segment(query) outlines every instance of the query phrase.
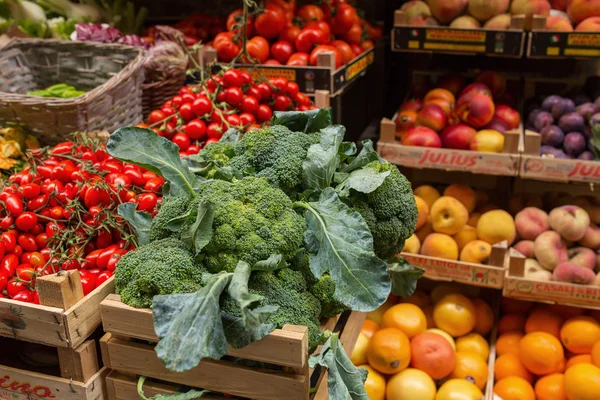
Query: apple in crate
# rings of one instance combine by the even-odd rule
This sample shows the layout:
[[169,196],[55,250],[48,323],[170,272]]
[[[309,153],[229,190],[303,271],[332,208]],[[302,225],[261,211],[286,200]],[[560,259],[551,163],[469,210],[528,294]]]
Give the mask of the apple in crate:
[[467,95],[474,93],[479,93],[484,94],[491,98],[492,96],[490,88],[486,85],[482,83],[478,82],[476,82],[466,86],[460,94],[459,97],[460,98]]
[[495,106],[492,98],[483,93],[477,92],[470,92],[463,95],[458,99],[456,106],[455,113],[460,120],[476,128],[481,128],[490,122],[494,116]]
[[494,117],[499,119],[503,121],[508,125],[508,129],[518,129],[520,122],[520,116],[517,110],[505,105],[497,105],[495,108]]
[[460,124],[451,125],[445,128],[440,134],[444,149],[445,148],[461,150],[469,150],[470,144],[477,131],[473,128],[465,124],[459,123]]
[[447,121],[446,115],[444,111],[440,106],[433,104],[426,104],[418,113],[416,121],[416,126],[424,126],[432,129],[437,132],[441,131],[446,125]]
[[431,147],[438,148],[442,148],[442,142],[439,135],[433,130],[429,128],[423,126],[419,126],[411,129],[406,132],[402,139],[402,144],[408,146]]

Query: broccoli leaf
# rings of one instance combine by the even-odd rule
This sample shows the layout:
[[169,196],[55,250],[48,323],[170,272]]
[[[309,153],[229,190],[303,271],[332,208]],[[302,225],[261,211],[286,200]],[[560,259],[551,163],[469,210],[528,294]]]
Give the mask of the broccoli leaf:
[[160,295],[153,298],[152,311],[155,331],[160,340],[155,349],[158,357],[164,362],[167,369],[177,372],[183,372],[196,367],[203,358],[221,359],[227,353],[228,349],[224,329],[221,318],[219,299],[231,279],[232,274],[223,272],[212,276],[208,279],[205,287],[195,293],[185,294]]
[[321,190],[330,186],[339,163],[339,156],[338,151],[343,140],[345,131],[345,127],[337,125],[325,128],[321,130],[321,138],[320,143],[310,146],[307,153],[307,156],[302,165],[302,172],[303,182],[305,189],[312,189]]
[[321,353],[310,357],[309,364],[311,368],[320,365],[328,369],[328,389],[329,399],[334,400],[369,400],[369,397],[364,386],[368,373],[366,369],[355,367],[341,345],[338,334],[332,334],[322,348]]
[[111,135],[107,144],[107,150],[110,155],[122,161],[141,166],[160,175],[170,182],[171,194],[184,195],[195,197],[194,186],[197,178],[189,169],[186,162],[180,158],[178,146],[169,140],[159,136],[151,130],[137,127],[125,127],[117,130]]
[[388,266],[388,270],[392,280],[392,294],[403,297],[407,297],[413,294],[417,286],[417,280],[422,277],[425,271],[422,269],[412,266],[402,257],[396,257]]
[[226,143],[237,144],[240,139],[240,132],[233,128],[229,128],[223,135],[219,140],[220,143]]
[[250,293],[248,287],[248,282],[250,277],[251,271],[250,265],[243,261],[239,261],[235,269],[234,273],[228,288],[228,293],[238,304],[241,310],[243,319],[243,324],[245,328],[254,328],[265,322],[273,312],[277,311],[279,307],[266,305],[267,306],[257,307],[264,297],[257,294]]
[[271,125],[281,125],[285,126],[294,132],[314,133],[329,126],[333,123],[332,122],[330,111],[327,109],[316,109],[302,112],[298,111],[282,112],[275,112]]
[[187,210],[185,214],[180,215],[168,221],[167,226],[166,226],[169,231],[174,232],[180,232],[182,228],[185,224],[192,216],[193,212],[193,208],[191,208]]
[[305,246],[310,251],[317,251],[316,255],[310,257],[310,267],[315,277],[320,277],[328,270],[336,284],[335,298],[350,309],[360,311],[372,311],[385,302],[391,290],[391,282],[387,271],[386,264],[375,255],[373,249],[373,238],[365,221],[361,215],[343,203],[332,188],[327,188],[322,192],[318,202],[296,202],[293,206],[306,209],[306,219],[308,228],[305,234]]
[[[195,255],[198,255],[203,248],[209,243],[212,238],[213,232],[212,226],[214,217],[214,208],[212,204],[207,202],[201,202],[198,206],[195,223],[188,229],[181,232],[181,240],[195,250]],[[168,228],[171,229],[171,223],[169,223]]]
[[255,327],[246,327],[242,318],[232,316],[223,312],[221,315],[227,341],[229,345],[236,349],[242,348],[252,343],[261,339],[271,333],[276,328],[275,324],[260,324]]
[[143,385],[146,379],[143,375],[138,379],[137,390],[138,394],[141,400],[196,400],[202,398],[206,394],[211,392],[207,390],[200,391],[195,389],[192,389],[185,393],[162,394],[151,397],[153,398],[148,398],[144,395],[143,390]]
[[252,271],[274,271],[278,269],[283,268],[286,264],[283,259],[282,255],[278,254],[276,255],[272,255],[267,259],[256,262],[252,268]]
[[379,160],[381,162],[387,162],[381,158],[375,150],[372,141],[369,139],[362,141],[363,146],[357,157],[352,160],[349,164],[342,168],[342,172],[351,172],[357,169],[361,168],[366,165],[373,161]]
[[342,142],[339,148],[339,149],[338,153],[340,158],[340,162],[343,162],[348,158],[356,154],[357,148],[355,143],[353,142]]
[[136,211],[136,204],[130,203],[126,203],[118,205],[118,214],[126,220],[134,229],[136,233],[138,246],[146,244],[150,242],[149,235],[152,219],[151,215],[149,213],[142,211]]
[[372,168],[367,167],[356,170],[353,171],[336,189],[342,197],[346,197],[350,195],[350,188],[363,193],[370,193],[376,190],[384,182],[385,178],[390,175],[391,171],[387,171],[379,172]]

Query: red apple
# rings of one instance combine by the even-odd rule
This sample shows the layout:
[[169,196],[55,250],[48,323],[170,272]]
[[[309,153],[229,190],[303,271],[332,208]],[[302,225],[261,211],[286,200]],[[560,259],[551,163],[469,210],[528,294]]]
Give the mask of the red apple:
[[398,111],[400,112],[405,111],[413,111],[418,112],[422,107],[422,101],[419,99],[410,99],[401,104],[401,105]]
[[476,135],[477,131],[471,127],[462,123],[457,124],[449,126],[444,129],[440,134],[444,149],[447,148],[461,150],[468,150],[472,139]]
[[520,116],[518,112],[514,109],[508,106],[504,105],[496,105],[495,110],[494,117],[499,119],[505,122],[509,129],[515,129],[519,127],[520,121]]
[[429,128],[423,126],[419,126],[411,129],[406,132],[402,139],[402,144],[408,146],[430,147],[441,148],[442,146],[442,142],[438,134],[433,130]]
[[437,132],[441,131],[446,125],[447,121],[446,115],[444,111],[440,106],[433,104],[427,104],[418,112],[416,122],[416,126],[424,126],[432,129]]
[[468,124],[476,128],[481,128],[490,122],[494,116],[495,106],[492,99],[485,94],[481,93],[472,92],[460,97],[455,108],[455,112],[459,119]]
[[488,87],[491,91],[492,97],[495,98],[503,93],[506,89],[506,80],[503,75],[497,72],[493,71],[483,71],[478,74],[475,80],[478,83],[482,83]]
[[482,93],[490,97],[491,99],[492,95],[491,91],[489,87],[482,83],[476,82],[466,86],[460,94],[459,98],[473,93]]

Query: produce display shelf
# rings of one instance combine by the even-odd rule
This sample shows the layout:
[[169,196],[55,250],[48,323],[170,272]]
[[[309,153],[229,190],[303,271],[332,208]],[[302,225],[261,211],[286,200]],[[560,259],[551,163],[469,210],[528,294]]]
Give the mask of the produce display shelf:
[[400,254],[410,264],[425,270],[424,277],[438,281],[452,281],[472,285],[496,289],[502,289],[504,283],[505,267],[505,258],[507,251],[507,242],[502,242],[492,246],[488,265],[464,262],[403,252]]
[[600,57],[600,34],[597,32],[567,32],[546,30],[546,17],[537,15],[533,17],[533,23],[532,30],[529,34],[529,39],[527,53],[527,58],[595,58]]
[[392,51],[401,52],[438,53],[447,53],[468,55],[479,54],[494,56],[521,58],[524,52],[526,35],[524,31],[525,17],[521,15],[512,17],[510,29],[504,30],[495,30],[479,28],[475,29],[454,28],[446,26],[409,26],[406,15],[403,11],[397,10],[394,15],[394,27],[392,31]]
[[391,120],[385,118],[381,120],[380,139],[377,145],[377,153],[390,162],[405,167],[422,169],[427,168],[451,171],[464,171],[479,174],[510,176],[518,175],[520,158],[518,152],[520,133],[519,129],[505,132],[505,140],[503,153],[491,153],[451,149],[410,146],[403,145],[395,139],[395,123]]
[[[301,92],[311,96],[320,90],[329,92],[332,97],[340,94],[360,77],[365,75],[375,60],[375,49],[370,49],[339,68],[335,69],[335,55],[331,52],[325,52],[317,56],[317,66],[299,66],[236,64],[236,68],[247,71],[252,75],[256,77],[262,76],[269,79],[281,77],[297,83]],[[202,47],[198,53],[204,65],[216,64],[216,68],[220,68],[215,49]]]
[[[118,295],[110,295],[101,304],[103,326],[106,334],[101,341],[102,356],[105,366],[122,374],[132,376],[141,375],[162,381],[176,390],[175,385],[185,385],[260,400],[291,399],[310,399],[311,372],[308,363],[308,329],[302,326],[287,325],[282,329],[278,329],[262,339],[238,350],[230,349],[228,356],[272,364],[283,367],[283,371],[252,368],[224,360],[203,360],[198,367],[186,372],[178,373],[169,371],[157,357],[154,348],[154,344],[146,344],[134,341],[139,340],[155,343],[159,340],[154,331],[151,309],[137,309],[123,304]],[[364,312],[349,312],[323,322],[322,328],[340,332],[340,339],[347,353],[351,354],[366,316]],[[127,393],[133,393],[126,383],[117,382],[113,379],[108,382],[109,400],[137,398],[127,397]],[[328,399],[326,385],[319,385],[327,381],[319,369],[318,390],[313,399],[322,400]]]
[[509,253],[510,262],[504,279],[503,296],[505,297],[552,304],[558,304],[590,309],[600,309],[600,286],[584,285],[552,281],[545,281],[529,279],[525,278],[525,257],[515,250],[510,248]]

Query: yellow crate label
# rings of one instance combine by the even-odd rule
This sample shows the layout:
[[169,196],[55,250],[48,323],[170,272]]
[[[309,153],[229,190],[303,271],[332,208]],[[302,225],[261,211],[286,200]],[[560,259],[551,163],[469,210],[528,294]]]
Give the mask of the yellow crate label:
[[596,56],[596,57],[600,56],[600,49],[574,49],[566,48],[564,54],[565,52],[565,56]]
[[575,34],[569,34],[568,37],[567,44],[570,46],[579,46],[596,47],[600,47],[600,34],[579,34],[573,33]]
[[547,55],[552,56],[558,56],[560,53],[560,48],[556,47],[548,47],[547,50]]
[[416,41],[413,40],[408,42],[408,48],[413,49],[419,49],[420,45],[421,44],[417,41]]
[[260,79],[261,75],[268,79],[279,78],[284,78],[290,81],[296,81],[296,71],[293,69],[273,69],[259,68],[258,70],[253,68],[240,68],[240,69],[249,73],[255,79]]
[[485,52],[485,45],[468,45],[445,43],[437,43],[425,42],[424,45],[424,49],[431,50],[449,50],[456,51],[477,52]]
[[363,57],[356,62],[348,66],[346,70],[346,80],[349,81],[358,75],[368,67],[369,63],[368,58],[370,57]]
[[450,41],[461,42],[479,42],[484,43],[486,38],[486,32],[479,30],[468,30],[436,29],[428,29],[426,32],[426,40]]

